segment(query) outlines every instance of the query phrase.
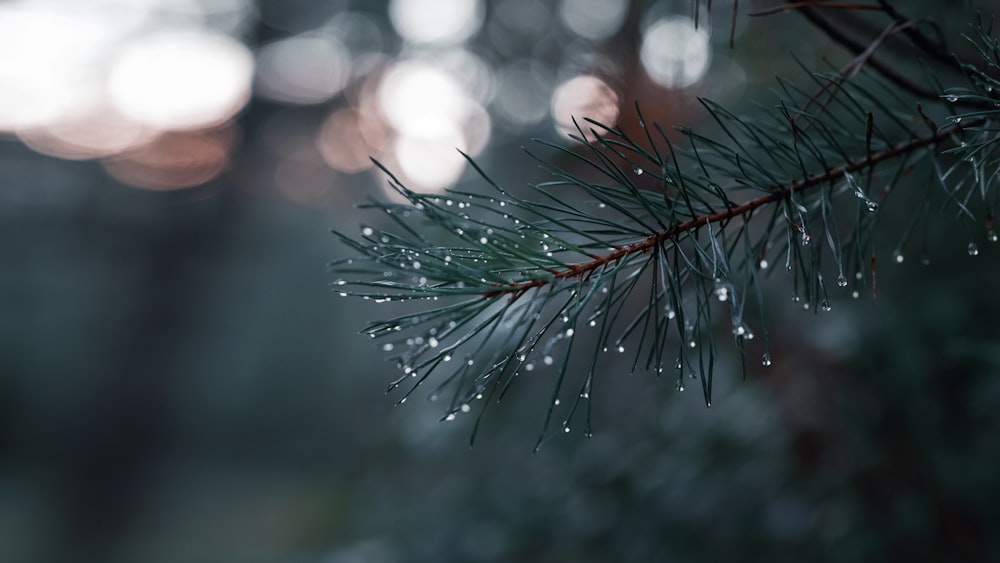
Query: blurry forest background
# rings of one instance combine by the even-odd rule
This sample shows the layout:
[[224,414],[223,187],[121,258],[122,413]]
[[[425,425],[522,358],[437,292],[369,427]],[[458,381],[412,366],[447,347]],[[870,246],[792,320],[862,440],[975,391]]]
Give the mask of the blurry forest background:
[[[440,406],[413,401],[398,409],[383,392],[394,371],[359,328],[388,311],[331,292],[326,263],[345,254],[328,231],[360,229],[359,202],[388,195],[367,157],[373,154],[421,191],[477,183],[454,149],[469,151],[502,184],[516,190],[546,177],[520,150],[532,137],[563,138],[570,114],[633,124],[635,99],[650,121],[712,130],[697,95],[752,112],[748,99],[769,104],[775,76],[804,77],[793,57],[822,71],[849,58],[794,13],[751,19],[744,14],[773,2],[741,2],[733,51],[728,46],[732,2],[717,0],[695,28],[689,0],[390,0],[22,0],[0,3],[0,561],[391,563],[407,561],[994,561],[1000,559],[1000,379],[1000,263],[980,224],[971,235],[958,225],[935,232],[923,266],[915,249],[899,264],[882,261],[878,303],[839,292],[828,314],[801,310],[780,273],[769,280],[771,368],[752,360],[747,382],[721,368],[713,407],[653,376],[620,377],[599,391],[594,438],[568,433],[530,455],[543,415],[544,369],[492,412],[474,448],[467,446],[472,421],[439,422]],[[963,31],[969,1],[900,3]],[[902,229],[906,216],[880,226],[891,234]],[[970,235],[981,243],[978,257],[965,253]]]

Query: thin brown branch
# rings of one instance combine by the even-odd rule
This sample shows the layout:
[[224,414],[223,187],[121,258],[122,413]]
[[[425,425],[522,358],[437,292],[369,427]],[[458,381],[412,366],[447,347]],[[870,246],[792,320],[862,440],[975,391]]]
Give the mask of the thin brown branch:
[[571,265],[553,273],[552,277],[519,282],[514,281],[483,293],[486,298],[507,294],[514,298],[519,297],[531,289],[542,288],[554,281],[589,276],[601,268],[640,253],[650,252],[658,245],[668,240],[675,239],[682,234],[712,223],[724,222],[740,216],[748,215],[762,206],[783,200],[798,192],[839,179],[845,175],[928,146],[939,143],[966,127],[979,125],[986,120],[981,118],[974,121],[937,130],[931,134],[906,141],[884,150],[866,155],[841,166],[777,188],[772,192],[738,205],[732,206],[720,211],[695,217],[590,261]]
[[750,16],[754,17],[771,15],[788,11],[797,10],[807,8],[823,8],[849,10],[858,10],[883,11],[882,7],[873,5],[843,2],[824,2],[820,0],[807,0],[787,3],[782,5],[748,14]]
[[[934,58],[955,70],[962,72],[962,63],[950,52],[942,37],[938,42],[933,41],[918,29],[914,28],[909,28],[904,31],[909,40],[930,57]],[[894,5],[887,0],[878,0],[879,4],[886,13],[898,23],[902,23],[910,20],[896,9]],[[925,21],[930,25],[941,35],[940,29],[934,21]]]
[[[811,23],[831,39],[852,53],[856,56],[861,55],[867,51],[868,47],[845,34],[839,29],[820,16],[811,8],[802,8],[799,12]],[[921,98],[939,100],[940,93],[925,88],[913,82],[877,59],[869,56],[867,64],[874,69],[881,75],[901,88]]]

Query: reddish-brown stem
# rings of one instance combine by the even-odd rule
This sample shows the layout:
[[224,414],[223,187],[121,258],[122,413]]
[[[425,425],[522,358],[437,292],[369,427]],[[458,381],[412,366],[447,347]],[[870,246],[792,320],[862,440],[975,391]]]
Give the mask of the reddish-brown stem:
[[[513,299],[519,297],[531,289],[544,287],[554,281],[590,275],[602,267],[622,260],[639,253],[648,252],[664,241],[674,239],[683,233],[697,229],[708,224],[726,221],[738,216],[747,215],[764,205],[788,198],[791,194],[804,191],[812,187],[841,178],[845,175],[930,145],[939,143],[953,134],[963,129],[957,124],[921,137],[915,138],[878,152],[868,154],[844,165],[777,188],[772,192],[746,202],[712,213],[698,216],[678,224],[590,261],[571,265],[555,272],[550,278],[517,281],[483,292],[484,297],[493,297],[509,293]],[[962,126],[981,124],[985,119],[980,118]]]

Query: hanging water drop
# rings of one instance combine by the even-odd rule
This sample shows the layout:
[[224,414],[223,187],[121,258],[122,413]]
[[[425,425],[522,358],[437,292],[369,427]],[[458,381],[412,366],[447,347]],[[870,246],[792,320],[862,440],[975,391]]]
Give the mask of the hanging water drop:
[[626,348],[622,345],[618,345],[617,350],[618,353],[624,353],[625,349]]
[[362,229],[362,234],[367,237],[367,236],[371,236],[374,232],[372,228],[367,226]]
[[644,172],[643,168],[642,168],[637,165],[633,165],[632,168],[633,173],[638,176],[642,175]]
[[769,265],[768,261],[765,259],[761,259],[758,264],[759,268],[763,270],[768,269]]
[[996,232],[996,231],[992,230],[992,229],[988,231],[987,236],[987,240],[992,243],[997,243],[1000,238]]
[[837,285],[840,287],[845,287],[848,285],[848,281],[845,275],[841,273],[838,277],[837,281]]
[[550,356],[545,356],[543,359],[543,363],[546,365],[552,365],[554,361],[554,359]]
[[466,413],[470,412],[471,408],[469,404],[465,403],[464,403],[460,406],[460,410],[464,413]]
[[969,243],[967,250],[969,255],[972,256],[976,256],[979,254],[979,250],[977,245],[975,244],[977,243],[971,242],[973,243]]
[[904,256],[901,252],[901,251],[898,250],[894,252],[894,259],[896,263],[900,263],[900,264],[904,262]]
[[828,312],[832,310],[832,306],[830,304],[827,300],[824,300],[821,304],[821,310],[825,312]]
[[456,417],[454,413],[449,413],[445,418],[446,421],[454,421]]
[[807,233],[802,233],[801,240],[801,245],[804,246],[808,246],[811,242],[811,236]]
[[871,200],[867,200],[866,203],[867,210],[870,212],[874,212],[878,210],[879,206],[876,202]]
[[768,367],[772,365],[772,361],[770,356],[769,353],[765,353],[762,358],[762,364],[764,367]]
[[947,101],[951,103],[954,103],[958,101],[958,96],[952,95],[946,95],[948,96],[944,96]]

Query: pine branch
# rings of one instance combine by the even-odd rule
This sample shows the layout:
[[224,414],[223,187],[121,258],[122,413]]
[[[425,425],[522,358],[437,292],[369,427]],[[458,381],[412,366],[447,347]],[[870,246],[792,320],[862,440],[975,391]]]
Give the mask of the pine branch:
[[[932,98],[933,112],[916,103],[911,89],[886,87],[884,70],[870,67],[871,52],[840,72],[810,74],[818,90],[812,93],[782,80],[778,102],[755,117],[738,115],[708,100],[702,102],[720,132],[709,137],[682,127],[670,133],[638,116],[642,139],[634,140],[621,129],[586,119],[573,137],[579,150],[541,141],[542,146],[569,161],[565,167],[553,165],[553,159],[531,155],[553,177],[524,198],[498,185],[472,159],[468,161],[490,188],[485,192],[450,190],[443,194],[415,193],[384,167],[390,185],[405,203],[375,202],[364,206],[384,213],[390,227],[362,226],[361,238],[335,233],[359,255],[333,263],[336,291],[380,302],[429,301],[408,313],[369,325],[364,332],[380,340],[402,373],[388,391],[406,385],[400,403],[426,384],[430,401],[447,399],[443,420],[453,420],[479,405],[473,438],[488,400],[502,401],[516,380],[538,370],[553,370],[552,389],[537,447],[558,412],[564,433],[583,415],[584,435],[591,432],[591,400],[607,366],[621,366],[621,360],[604,360],[605,355],[623,355],[630,372],[673,373],[678,391],[696,379],[709,406],[720,346],[717,325],[727,322],[744,371],[748,344],[760,331],[761,364],[771,366],[762,278],[772,272],[771,262],[783,255],[796,300],[813,311],[831,310],[830,274],[857,298],[865,287],[876,296],[877,250],[874,228],[887,203],[893,203],[906,179],[927,174],[922,191],[902,196],[921,204],[892,252],[896,261],[921,227],[925,247],[932,208],[951,212],[967,225],[976,220],[972,198],[978,194],[987,210],[988,240],[997,240],[993,229],[1000,172],[995,71],[1000,68],[1000,45],[982,28],[971,39],[985,62],[963,67],[972,85]],[[931,116],[954,106],[973,108],[940,127]],[[978,254],[978,247],[970,240],[969,254]]]

